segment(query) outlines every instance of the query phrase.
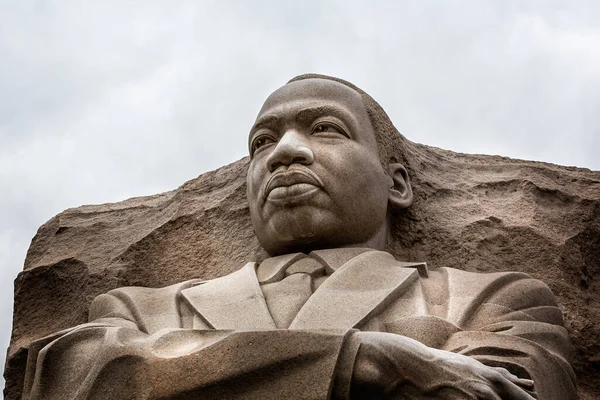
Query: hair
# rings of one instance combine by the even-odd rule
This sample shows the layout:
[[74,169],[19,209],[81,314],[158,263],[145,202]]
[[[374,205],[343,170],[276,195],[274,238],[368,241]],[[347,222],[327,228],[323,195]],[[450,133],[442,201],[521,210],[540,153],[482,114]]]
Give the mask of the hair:
[[378,148],[379,157],[383,167],[387,171],[387,164],[391,162],[401,162],[410,172],[410,164],[407,158],[407,141],[395,127],[387,114],[381,106],[367,93],[353,84],[340,78],[319,74],[311,73],[296,76],[286,83],[290,83],[307,79],[324,79],[334,81],[342,84],[359,93],[365,106],[372,126],[374,131]]

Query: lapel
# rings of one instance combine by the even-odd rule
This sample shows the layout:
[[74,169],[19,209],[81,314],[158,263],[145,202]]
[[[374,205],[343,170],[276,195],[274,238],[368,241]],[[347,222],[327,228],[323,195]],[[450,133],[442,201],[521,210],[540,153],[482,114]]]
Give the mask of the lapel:
[[182,290],[181,295],[190,306],[203,317],[213,329],[277,329],[268,309],[257,279],[255,269],[257,264],[252,262],[247,264],[241,269],[231,274],[205,282],[201,284]]
[[284,278],[286,269],[300,259],[307,257],[304,253],[293,253],[289,254],[267,258],[259,265],[256,271],[256,275],[260,284],[264,284],[276,282],[281,280]]
[[393,256],[386,252],[371,250],[360,253],[342,265],[330,276],[324,282],[307,301],[290,325],[289,329],[343,329],[360,328],[362,324],[380,312],[401,294],[410,285],[418,279],[419,274],[414,267],[422,267],[423,263],[402,263],[395,260]]

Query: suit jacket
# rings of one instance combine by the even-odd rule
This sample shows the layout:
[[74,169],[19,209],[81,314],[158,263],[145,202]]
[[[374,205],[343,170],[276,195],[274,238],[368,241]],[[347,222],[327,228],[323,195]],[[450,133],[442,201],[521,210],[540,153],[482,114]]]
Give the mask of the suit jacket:
[[389,332],[413,338],[428,346],[467,355],[491,366],[503,366],[518,376],[533,379],[540,399],[576,399],[575,378],[568,361],[571,348],[555,298],[547,286],[525,274],[512,272],[481,274],[446,268],[428,271],[424,263],[408,263],[397,261],[388,253],[366,249],[333,249],[313,252],[309,255],[321,263],[329,275],[294,315],[288,326],[278,326],[271,313],[262,288],[283,278],[288,268],[307,255],[299,253],[270,258],[259,264],[249,263],[237,272],[209,281],[193,280],[158,289],[137,287],[119,288],[97,297],[92,304],[88,323],[39,340],[30,347],[23,399],[37,399],[258,398],[295,398],[326,399],[331,397],[335,381],[337,395],[348,395],[354,359],[358,346],[352,344],[352,333],[357,330]]

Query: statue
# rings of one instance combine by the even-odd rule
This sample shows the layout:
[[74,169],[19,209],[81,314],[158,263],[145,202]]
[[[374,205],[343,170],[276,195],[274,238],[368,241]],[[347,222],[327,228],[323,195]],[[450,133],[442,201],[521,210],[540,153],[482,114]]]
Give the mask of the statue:
[[98,296],[91,305],[88,323],[42,338],[29,348],[23,399],[188,399],[204,398],[275,399],[379,398],[402,399],[576,399],[575,377],[568,361],[570,346],[554,296],[545,284],[519,272],[480,274],[444,267],[429,272],[425,263],[396,261],[386,250],[392,215],[409,207],[414,200],[408,172],[391,151],[395,145],[391,122],[373,99],[350,83],[321,75],[306,75],[295,78],[267,98],[249,135],[250,163],[247,178],[247,194],[254,231],[264,249],[272,256],[259,264],[249,263],[236,272],[210,281],[193,280],[162,288],[123,287]]

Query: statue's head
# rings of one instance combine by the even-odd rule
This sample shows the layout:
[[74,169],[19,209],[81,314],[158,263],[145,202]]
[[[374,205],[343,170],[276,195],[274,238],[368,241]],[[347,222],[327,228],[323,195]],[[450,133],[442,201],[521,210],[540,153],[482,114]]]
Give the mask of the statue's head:
[[414,199],[406,168],[391,154],[393,147],[389,142],[400,141],[400,136],[383,110],[371,97],[350,83],[334,78],[318,75],[304,75],[295,78],[269,96],[260,111],[249,135],[250,162],[247,181],[247,193],[253,226],[259,241],[269,254],[274,255],[300,251],[307,252],[318,249],[340,247],[367,247],[384,250],[386,244],[392,211],[409,207]]

